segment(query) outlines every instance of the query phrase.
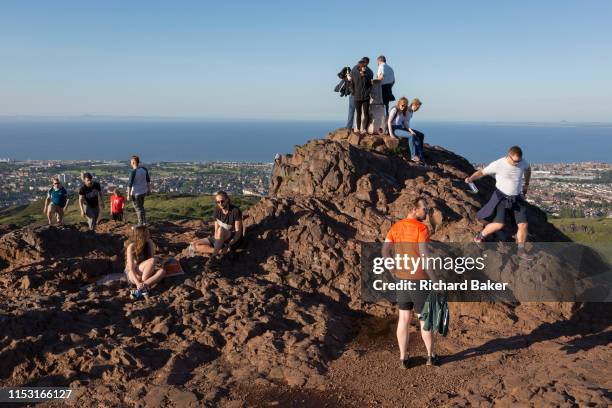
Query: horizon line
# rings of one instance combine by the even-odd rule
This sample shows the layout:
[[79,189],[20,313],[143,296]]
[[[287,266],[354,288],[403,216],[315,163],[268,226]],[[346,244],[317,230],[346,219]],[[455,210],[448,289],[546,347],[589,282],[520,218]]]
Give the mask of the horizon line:
[[[114,115],[92,114],[70,115],[40,115],[17,114],[13,115],[0,115],[0,120],[14,119],[25,120],[95,120],[155,120],[166,121],[170,120],[203,121],[220,122],[230,120],[238,122],[250,122],[254,121],[261,122],[337,122],[342,123],[343,119],[307,118],[268,118],[264,117],[242,118],[195,116],[177,116],[155,115]],[[505,124],[523,124],[546,125],[589,125],[612,126],[612,121],[598,120],[583,121],[551,120],[501,120],[479,119],[423,119],[422,122],[459,123]]]

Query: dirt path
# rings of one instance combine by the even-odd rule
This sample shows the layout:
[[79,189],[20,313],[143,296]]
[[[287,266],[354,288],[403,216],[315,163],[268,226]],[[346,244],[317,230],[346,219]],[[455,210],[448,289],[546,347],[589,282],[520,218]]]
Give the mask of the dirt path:
[[570,330],[557,324],[546,324],[524,334],[517,333],[517,327],[492,324],[484,325],[468,319],[456,323],[450,336],[439,341],[437,348],[445,358],[441,367],[429,367],[425,365],[425,350],[418,332],[412,331],[410,339],[410,354],[414,363],[410,370],[402,370],[399,365],[395,334],[395,319],[370,318],[364,322],[357,337],[339,359],[332,362],[326,377],[326,387],[320,390],[307,390],[282,387],[267,389],[245,388],[243,397],[238,397],[228,405],[244,403],[249,406],[265,407],[274,406],[314,407],[331,406],[435,407],[440,406],[553,406],[568,407],[581,406],[606,407],[612,403],[612,367],[612,328],[604,323],[588,324]]

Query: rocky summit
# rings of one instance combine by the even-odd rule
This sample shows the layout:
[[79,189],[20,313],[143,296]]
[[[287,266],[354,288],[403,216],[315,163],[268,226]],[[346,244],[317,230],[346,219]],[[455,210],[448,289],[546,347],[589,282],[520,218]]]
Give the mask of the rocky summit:
[[[422,364],[407,372],[398,370],[394,339],[394,309],[390,303],[366,303],[360,297],[361,243],[382,241],[391,224],[404,217],[407,203],[421,194],[429,200],[431,209],[427,222],[434,240],[445,242],[469,242],[481,226],[475,215],[494,188],[491,180],[481,180],[478,194],[469,193],[463,179],[475,170],[467,160],[439,146],[425,145],[427,167],[405,161],[395,140],[337,130],[323,139],[312,140],[277,160],[271,179],[270,194],[245,212],[246,249],[223,259],[218,267],[206,270],[203,257],[183,257],[189,241],[211,234],[212,229],[201,221],[187,220],[151,224],[153,239],[163,254],[178,257],[186,274],[164,280],[146,301],[130,301],[124,280],[102,278],[122,274],[128,225],[102,221],[97,235],[85,231],[83,226],[2,228],[0,232],[0,386],[70,386],[76,395],[69,403],[85,407],[112,406],[160,407],[239,406],[492,406],[495,401],[509,405],[608,406],[612,384],[609,307],[566,303],[514,304],[469,303],[451,305],[452,320],[450,334],[438,344],[448,359],[438,371],[428,372]],[[550,224],[541,210],[530,206],[530,241],[563,241],[567,238]],[[410,353],[425,355],[414,335]],[[508,230],[498,238],[510,237],[514,231]]]

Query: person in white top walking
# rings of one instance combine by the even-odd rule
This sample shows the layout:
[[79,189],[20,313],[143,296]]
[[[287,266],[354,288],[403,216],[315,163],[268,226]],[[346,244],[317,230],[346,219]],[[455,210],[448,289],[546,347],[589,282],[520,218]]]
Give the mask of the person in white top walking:
[[150,191],[150,177],[147,169],[139,165],[140,160],[138,156],[133,155],[130,162],[132,169],[130,173],[128,185],[127,196],[128,201],[133,197],[133,204],[137,217],[138,225],[146,225],[146,214],[144,206],[145,197]]
[[496,189],[488,202],[477,214],[478,218],[490,222],[485,227],[473,240],[478,243],[484,242],[489,235],[504,228],[507,213],[512,212],[518,228],[516,239],[518,246],[518,254],[521,258],[530,259],[524,248],[528,233],[527,204],[524,198],[528,191],[531,175],[531,169],[529,164],[523,157],[522,149],[518,146],[513,146],[508,149],[507,155],[493,162],[465,179],[466,184],[488,175],[494,176],[496,181]]

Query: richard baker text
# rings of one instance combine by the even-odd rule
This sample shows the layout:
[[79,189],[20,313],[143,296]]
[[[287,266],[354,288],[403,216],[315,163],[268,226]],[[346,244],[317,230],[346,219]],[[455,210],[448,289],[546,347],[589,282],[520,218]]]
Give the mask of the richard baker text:
[[500,291],[508,289],[508,282],[495,282],[490,280],[482,281],[473,279],[460,282],[449,282],[439,281],[435,282],[428,280],[413,281],[409,280],[402,280],[395,282],[385,282],[382,280],[373,280],[373,288],[378,291],[403,291],[407,290],[440,291],[465,291],[469,290],[476,291]]

